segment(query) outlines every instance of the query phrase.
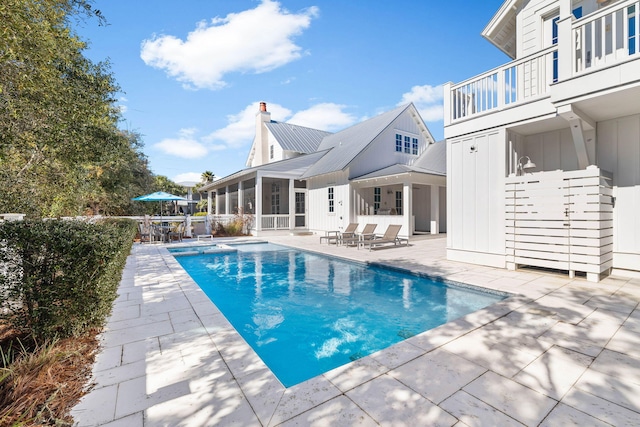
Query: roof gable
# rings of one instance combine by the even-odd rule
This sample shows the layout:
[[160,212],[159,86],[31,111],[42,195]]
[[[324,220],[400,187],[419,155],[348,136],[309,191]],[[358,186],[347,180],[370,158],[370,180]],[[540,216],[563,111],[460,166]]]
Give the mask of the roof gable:
[[412,165],[399,164],[395,164],[379,170],[371,172],[353,179],[356,181],[360,181],[375,178],[387,177],[391,175],[396,175],[413,172],[441,176],[446,176],[446,144],[444,140],[430,145],[427,148]]
[[[409,110],[415,119],[423,123],[413,104],[408,104],[389,111],[357,124],[337,133],[325,137],[319,146],[317,150],[330,150],[324,157],[306,171],[305,178],[343,170],[387,128],[402,114]],[[426,133],[427,140],[434,141],[426,126],[422,123],[421,130]]]
[[522,8],[526,0],[505,0],[505,1],[482,32],[482,36],[485,38],[513,59],[515,59],[517,54],[516,44],[517,40],[516,38],[517,30],[516,26],[517,18],[517,14]]

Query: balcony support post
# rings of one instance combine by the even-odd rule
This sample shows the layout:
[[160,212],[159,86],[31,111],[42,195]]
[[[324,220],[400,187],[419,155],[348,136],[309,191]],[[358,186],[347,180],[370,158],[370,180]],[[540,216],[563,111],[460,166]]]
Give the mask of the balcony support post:
[[557,25],[558,37],[558,81],[562,81],[570,78],[573,73],[572,66],[575,50],[575,44],[572,32],[572,26],[573,18],[571,0],[560,0],[560,18]]
[[588,116],[580,110],[570,105],[569,105],[558,108],[558,114],[566,120],[569,124],[575,148],[578,161],[578,165],[580,169],[584,169],[591,164],[586,145],[584,132],[585,128],[589,130],[595,129],[595,122]]

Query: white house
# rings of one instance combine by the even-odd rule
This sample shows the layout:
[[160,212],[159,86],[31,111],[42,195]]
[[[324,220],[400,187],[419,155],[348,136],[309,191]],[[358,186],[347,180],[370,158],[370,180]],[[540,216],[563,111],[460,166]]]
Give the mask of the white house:
[[317,232],[342,229],[352,222],[378,224],[377,231],[383,232],[390,223],[403,225],[399,236],[408,237],[415,233],[437,233],[446,231],[446,204],[445,199],[446,171],[445,142],[436,143],[413,104],[406,105],[379,115],[335,134],[272,120],[263,101],[256,116],[256,133],[247,161],[247,168],[209,184],[202,189],[216,196],[217,215],[230,216],[239,212],[255,215],[252,234],[262,235],[266,232],[282,231]]
[[619,274],[634,275],[640,273],[640,54],[639,0],[506,0],[482,32],[485,38],[514,60],[461,83],[445,85],[445,134],[447,149],[447,206],[448,220],[447,255],[448,259],[512,269],[525,265],[586,273],[589,280],[595,281],[613,269]]

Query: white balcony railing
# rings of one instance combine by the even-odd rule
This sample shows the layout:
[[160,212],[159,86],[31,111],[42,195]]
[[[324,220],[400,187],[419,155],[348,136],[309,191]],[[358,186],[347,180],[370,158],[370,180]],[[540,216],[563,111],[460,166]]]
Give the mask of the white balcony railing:
[[284,215],[261,215],[261,230],[284,230],[290,228],[290,224],[289,215],[288,214]]
[[640,6],[640,0],[622,2],[589,15],[575,22],[572,29],[575,41],[574,52],[574,72],[578,74],[607,66],[613,63],[617,63],[639,53],[639,44],[640,22],[637,17]]
[[451,87],[451,120],[455,121],[494,110],[497,110],[520,103],[531,101],[548,95],[549,86],[557,76],[557,49],[555,46],[532,55],[515,61],[464,82]]
[[[638,18],[640,7],[640,0],[628,0],[616,3],[571,23],[570,33],[565,37],[560,34],[558,44],[526,57],[514,61],[461,83],[450,86],[449,97],[449,116],[445,118],[445,125],[477,116],[537,100],[549,95],[550,85],[556,82],[621,62],[640,54],[640,22]],[[566,52],[572,55],[573,66],[559,69],[563,65],[559,61],[560,52]]]

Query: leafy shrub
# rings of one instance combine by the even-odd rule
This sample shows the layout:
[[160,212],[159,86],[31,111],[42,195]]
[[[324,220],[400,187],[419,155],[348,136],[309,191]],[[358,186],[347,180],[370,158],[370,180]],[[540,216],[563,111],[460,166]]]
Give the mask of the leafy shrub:
[[229,222],[223,226],[221,225],[219,226],[224,228],[224,233],[229,236],[235,236],[242,235],[243,227],[243,223],[239,220],[234,220],[230,222]]
[[207,212],[197,212],[192,215],[194,216],[207,216]]
[[17,329],[38,338],[77,336],[92,327],[101,326],[110,312],[120,279],[137,227],[134,220],[105,220],[95,225],[77,221],[50,220],[46,221],[21,221],[0,223],[0,319]]

